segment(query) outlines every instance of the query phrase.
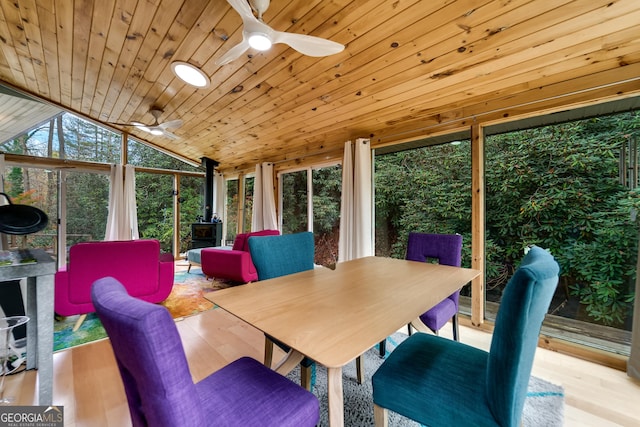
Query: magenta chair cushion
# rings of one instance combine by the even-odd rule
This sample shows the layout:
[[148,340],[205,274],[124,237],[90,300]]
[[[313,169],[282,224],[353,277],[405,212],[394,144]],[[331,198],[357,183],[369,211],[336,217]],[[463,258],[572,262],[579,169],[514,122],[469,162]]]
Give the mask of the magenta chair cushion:
[[109,276],[117,278],[131,294],[146,301],[157,303],[165,300],[171,292],[174,280],[174,260],[172,254],[160,254],[160,245],[158,240],[149,239],[123,241],[97,241],[77,243],[70,248],[68,265],[55,273],[55,313],[66,316],[95,312],[91,299],[91,286],[97,279]]
[[263,230],[255,232],[238,234],[235,238],[232,250],[227,250],[215,248],[205,248],[201,250],[201,267],[203,272],[207,277],[211,277],[229,280],[242,283],[246,283],[258,280],[258,274],[249,252],[248,238],[254,236],[260,236],[279,235],[279,230]]
[[166,308],[131,297],[116,279],[109,277],[96,281],[92,288],[92,297],[99,317],[109,337],[123,382],[133,426],[173,427],[228,426],[315,426],[319,418],[319,403],[315,396],[286,378],[251,358],[243,357],[222,368],[194,385],[177,328]]

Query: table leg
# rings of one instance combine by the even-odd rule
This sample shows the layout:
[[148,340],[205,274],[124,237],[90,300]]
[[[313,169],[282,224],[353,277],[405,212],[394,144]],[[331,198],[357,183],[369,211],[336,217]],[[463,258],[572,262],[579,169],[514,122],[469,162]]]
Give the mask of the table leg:
[[38,372],[39,394],[39,405],[52,405],[53,375],[53,341],[54,329],[53,325],[54,321],[54,284],[53,275],[44,275],[37,278],[37,287],[36,291],[38,308],[37,307],[38,327]]
[[37,369],[37,334],[38,330],[37,325],[37,313],[36,290],[36,281],[35,277],[29,277],[27,280],[26,313],[30,320],[27,323],[27,344],[26,348],[27,356],[27,364],[26,368],[29,370],[33,369]]
[[285,376],[293,370],[303,359],[304,355],[294,349],[290,349],[288,353],[279,362],[273,370]]
[[53,367],[53,320],[54,312],[53,289],[53,275],[48,275],[27,278],[27,314],[30,318],[27,328],[27,369],[38,369],[38,405],[52,405]]
[[328,405],[329,417],[329,425],[332,427],[344,427],[344,409],[343,394],[342,371],[342,367],[336,368],[327,368]]

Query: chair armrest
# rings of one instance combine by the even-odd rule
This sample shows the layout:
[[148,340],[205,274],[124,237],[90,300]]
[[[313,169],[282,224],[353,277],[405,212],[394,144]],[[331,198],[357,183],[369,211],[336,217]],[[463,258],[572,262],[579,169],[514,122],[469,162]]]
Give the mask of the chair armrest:
[[174,263],[175,260],[174,259],[173,255],[170,253],[161,253],[159,256],[159,261],[162,263]]
[[55,273],[54,280],[54,310],[58,315],[67,316],[77,314],[73,306],[69,301],[69,274],[65,267],[63,267]]
[[160,301],[164,301],[169,295],[172,289],[174,281],[175,263],[173,255],[169,253],[161,253],[159,257],[159,264],[158,291],[153,300]]
[[210,248],[206,248],[201,251],[201,267],[204,274],[208,277],[221,278],[244,283],[257,280],[257,273],[250,256],[249,252],[234,250],[225,250]]

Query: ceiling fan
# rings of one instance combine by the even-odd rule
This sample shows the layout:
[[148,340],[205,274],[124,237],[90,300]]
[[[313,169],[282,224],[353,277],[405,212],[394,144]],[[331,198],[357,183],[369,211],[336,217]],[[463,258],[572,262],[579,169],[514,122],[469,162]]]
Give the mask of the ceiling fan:
[[153,108],[148,111],[154,118],[154,124],[148,125],[138,122],[134,122],[123,124],[125,126],[134,126],[137,128],[156,136],[164,136],[173,139],[178,139],[178,136],[166,130],[170,128],[177,128],[183,125],[183,121],[179,119],[160,123],[158,118],[163,114],[163,110],[157,108]]
[[[267,50],[274,44],[281,43],[286,44],[304,55],[318,57],[333,55],[340,52],[344,49],[344,45],[322,38],[306,35],[276,31],[263,22],[262,15],[269,8],[270,0],[247,0],[227,0],[230,5],[236,10],[241,17],[243,22],[242,41],[228,51],[216,61],[216,65],[225,65],[238,58],[251,47],[260,50]],[[256,12],[257,17],[253,14],[252,9]]]

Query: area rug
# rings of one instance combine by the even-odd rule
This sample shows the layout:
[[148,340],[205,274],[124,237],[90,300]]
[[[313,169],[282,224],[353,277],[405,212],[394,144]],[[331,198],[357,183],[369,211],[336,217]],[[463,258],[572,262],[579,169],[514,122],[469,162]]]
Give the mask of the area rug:
[[[233,283],[217,280],[207,280],[200,268],[192,268],[190,272],[184,271],[176,271],[172,290],[168,298],[162,303],[176,320],[208,310],[215,306],[203,296],[206,293],[233,286]],[[90,313],[76,332],[72,330],[79,316],[72,316],[56,319],[54,323],[54,352],[106,338],[106,333],[95,313]]]
[[[365,379],[361,385],[357,383],[355,361],[346,365],[343,370],[344,426],[355,427],[369,427],[374,426],[371,377],[384,360],[379,357],[377,346],[364,353],[364,363]],[[531,377],[522,420],[524,427],[562,427],[564,418],[564,393],[563,388],[538,378]],[[316,365],[312,391],[318,398],[320,402],[320,420],[319,427],[328,426],[327,391],[326,368]],[[398,427],[417,427],[422,425],[390,411],[389,416],[389,426]],[[391,351],[406,338],[406,334],[396,333],[387,339],[387,352]],[[287,376],[293,381],[299,384],[299,366]]]

